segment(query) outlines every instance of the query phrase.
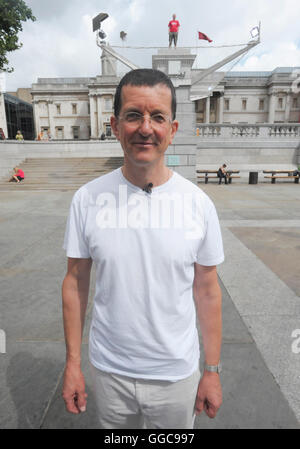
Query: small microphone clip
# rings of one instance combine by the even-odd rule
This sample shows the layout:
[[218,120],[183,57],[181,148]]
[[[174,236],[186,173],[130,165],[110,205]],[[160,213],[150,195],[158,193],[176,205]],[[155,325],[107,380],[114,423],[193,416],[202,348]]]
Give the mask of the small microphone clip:
[[153,183],[150,183],[146,185],[143,189],[144,192],[145,190],[145,192],[150,194],[152,193]]

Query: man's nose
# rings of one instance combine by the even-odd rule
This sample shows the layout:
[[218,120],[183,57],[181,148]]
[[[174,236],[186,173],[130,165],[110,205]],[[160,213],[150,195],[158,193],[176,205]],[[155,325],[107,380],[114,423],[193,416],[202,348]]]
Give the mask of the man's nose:
[[150,116],[143,116],[142,120],[139,127],[139,132],[143,135],[148,135],[152,133],[153,132],[153,128],[151,118]]

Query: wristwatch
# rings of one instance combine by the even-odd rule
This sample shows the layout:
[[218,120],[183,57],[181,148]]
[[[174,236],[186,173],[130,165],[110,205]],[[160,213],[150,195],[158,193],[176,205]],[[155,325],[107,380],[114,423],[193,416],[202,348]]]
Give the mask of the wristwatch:
[[222,369],[221,361],[220,363],[219,361],[218,365],[209,365],[205,364],[204,366],[204,370],[211,372],[221,373]]

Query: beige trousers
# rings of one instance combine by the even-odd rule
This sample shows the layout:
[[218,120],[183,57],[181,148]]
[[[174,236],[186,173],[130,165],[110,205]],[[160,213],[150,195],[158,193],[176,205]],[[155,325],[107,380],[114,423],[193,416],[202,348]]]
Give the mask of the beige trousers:
[[198,386],[200,379],[200,371],[198,370],[187,378],[174,382],[143,379],[137,379],[101,371],[90,364],[94,391],[97,405],[100,428],[105,429],[193,429],[195,417],[194,409]]

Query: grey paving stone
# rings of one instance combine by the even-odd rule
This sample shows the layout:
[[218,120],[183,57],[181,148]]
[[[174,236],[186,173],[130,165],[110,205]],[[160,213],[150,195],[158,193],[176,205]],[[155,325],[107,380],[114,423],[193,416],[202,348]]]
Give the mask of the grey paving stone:
[[63,370],[65,354],[65,346],[63,343],[43,342],[12,342],[9,337],[7,340],[7,350],[6,354],[0,354],[1,359],[0,370],[1,387],[0,392],[0,428],[5,429],[38,429],[41,424],[42,418],[57,387],[57,384]]
[[62,378],[61,378],[46,415],[45,416],[41,428],[46,429],[98,429],[99,427],[97,420],[96,404],[93,396],[92,385],[89,367],[88,356],[88,350],[87,345],[84,345],[82,352],[82,369],[85,379],[87,398],[87,411],[78,415],[71,414],[66,411],[63,400],[61,396],[62,388]]
[[221,378],[223,389],[223,403],[215,419],[210,419],[204,412],[196,418],[195,429],[292,429],[300,428],[299,424],[287,400],[278,386],[259,353],[254,343],[238,344],[240,343],[228,344],[224,343],[222,351],[223,371],[221,374]]

